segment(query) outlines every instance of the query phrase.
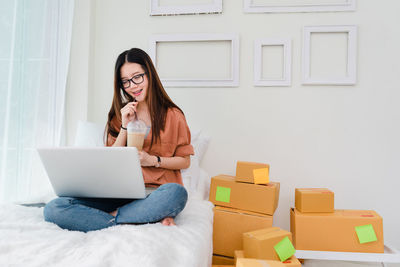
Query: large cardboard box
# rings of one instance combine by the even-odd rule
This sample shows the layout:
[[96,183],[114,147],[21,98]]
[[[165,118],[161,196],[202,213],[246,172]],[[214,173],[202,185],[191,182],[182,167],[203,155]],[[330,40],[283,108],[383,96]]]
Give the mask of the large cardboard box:
[[243,246],[244,256],[247,258],[251,258],[271,260],[281,260],[273,247],[286,237],[288,237],[291,242],[292,240],[292,233],[281,229],[277,227],[270,227],[264,229],[243,233]]
[[254,259],[242,258],[238,258],[236,265],[236,267],[267,267],[265,266],[272,267],[301,267],[301,266],[300,262],[296,259],[297,262],[294,264],[288,260],[288,262],[283,262],[270,260]]
[[[375,211],[369,210],[336,210],[332,213],[302,213],[292,207],[290,213],[291,227],[291,231],[293,235],[293,243],[296,249],[301,250],[333,251],[350,252],[359,252],[380,253],[384,253],[383,224],[383,219]],[[360,226],[364,228],[362,233],[358,233],[368,237],[375,234],[377,240],[372,242],[361,243],[357,231],[360,230]]]
[[280,184],[276,182],[272,182],[266,185],[259,185],[246,183],[236,182],[235,177],[226,175],[219,175],[212,178],[211,183],[209,200],[215,204],[215,205],[229,207],[244,210],[256,212],[269,215],[273,215],[278,205]]
[[251,212],[216,206],[214,209],[213,238],[213,253],[216,254],[230,257],[234,257],[234,250],[242,250],[242,235],[243,233],[272,226],[273,220],[272,216]]
[[215,265],[233,265],[234,263],[234,258],[230,257],[229,257],[218,255],[213,254],[212,259],[212,264]]
[[[301,267],[301,264],[299,260],[294,256],[293,256],[287,260],[283,262],[281,263],[283,263],[285,267]],[[242,250],[236,250],[234,254],[234,260],[235,264],[237,263],[237,259],[240,258],[245,258],[244,255],[244,251]]]
[[334,212],[334,193],[330,190],[326,188],[295,188],[295,208],[301,212]]
[[259,184],[267,184],[269,181],[269,170],[270,166],[267,164],[251,162],[238,161],[237,163],[236,170],[236,181],[239,182],[243,182]]

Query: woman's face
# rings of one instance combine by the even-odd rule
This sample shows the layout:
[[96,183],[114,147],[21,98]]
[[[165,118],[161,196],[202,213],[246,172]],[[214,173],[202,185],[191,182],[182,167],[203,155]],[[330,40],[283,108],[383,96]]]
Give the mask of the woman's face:
[[148,86],[148,80],[144,70],[140,64],[135,63],[125,62],[122,66],[120,70],[121,80],[123,86],[126,92],[134,98],[135,98],[137,102],[141,102],[145,100],[147,94]]

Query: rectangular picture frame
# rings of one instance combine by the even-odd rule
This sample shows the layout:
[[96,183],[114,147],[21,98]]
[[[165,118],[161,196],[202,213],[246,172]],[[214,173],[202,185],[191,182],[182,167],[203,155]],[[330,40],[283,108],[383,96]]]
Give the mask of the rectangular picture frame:
[[347,0],[345,3],[341,2],[335,2],[334,0],[330,3],[300,4],[293,3],[293,5],[281,5],[277,4],[265,5],[254,5],[252,0],[244,0],[243,5],[244,3],[244,13],[284,13],[307,12],[333,12],[356,11],[356,0]]
[[160,78],[165,87],[235,87],[239,86],[239,35],[226,33],[227,34],[163,34],[151,36],[149,42],[149,54],[156,66],[157,57],[157,43],[164,42],[181,42],[204,41],[231,41],[231,59],[230,61],[231,77],[228,79],[166,79]]
[[[307,85],[352,85],[356,84],[357,64],[357,25],[337,25],[329,26],[325,25],[323,26],[305,26],[303,29],[303,39],[302,62],[302,73],[303,79],[302,84]],[[337,33],[340,32],[348,33],[347,58],[347,75],[343,77],[321,78],[313,78],[310,73],[311,67],[311,33]]]
[[160,6],[160,0],[150,0],[150,16],[177,15],[181,15],[204,14],[214,14],[212,13],[218,14],[222,13],[222,0],[215,0],[211,3],[204,4],[188,5],[164,6]]
[[[263,38],[255,41],[254,46],[254,86],[291,86],[291,64],[292,60],[291,51],[291,38]],[[262,79],[262,50],[263,46],[275,46],[279,45],[283,46],[283,79]]]

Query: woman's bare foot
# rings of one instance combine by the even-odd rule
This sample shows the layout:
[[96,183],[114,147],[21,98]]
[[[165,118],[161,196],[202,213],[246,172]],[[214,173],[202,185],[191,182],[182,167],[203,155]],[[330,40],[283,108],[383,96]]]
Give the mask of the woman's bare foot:
[[117,213],[117,210],[110,212],[109,214],[115,217]]
[[164,225],[169,226],[176,226],[176,225],[173,218],[171,217],[167,217],[165,218],[160,222]]

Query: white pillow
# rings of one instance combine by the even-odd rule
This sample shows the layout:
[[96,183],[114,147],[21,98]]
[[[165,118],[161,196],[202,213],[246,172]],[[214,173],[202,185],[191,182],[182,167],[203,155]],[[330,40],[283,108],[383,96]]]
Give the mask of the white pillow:
[[201,136],[201,134],[198,138],[193,141],[192,140],[192,145],[194,148],[195,153],[195,157],[197,157],[200,165],[200,163],[201,163],[208,146],[210,139],[208,136]]
[[194,130],[190,129],[191,135],[191,140],[192,142],[196,141],[199,137],[201,133],[201,130],[196,129]]
[[199,163],[197,158],[193,156],[191,156],[191,163],[189,168],[181,170],[182,179],[184,186],[190,195],[192,195],[196,194],[197,190],[198,183],[200,175],[200,170]]
[[209,137],[202,137],[200,134],[196,139],[192,140],[192,145],[194,149],[194,154],[191,158],[191,163],[190,167],[181,171],[182,175],[183,182],[185,187],[189,192],[189,193],[193,192],[197,192],[201,189],[199,179],[200,181],[200,164],[203,158],[209,143]]

